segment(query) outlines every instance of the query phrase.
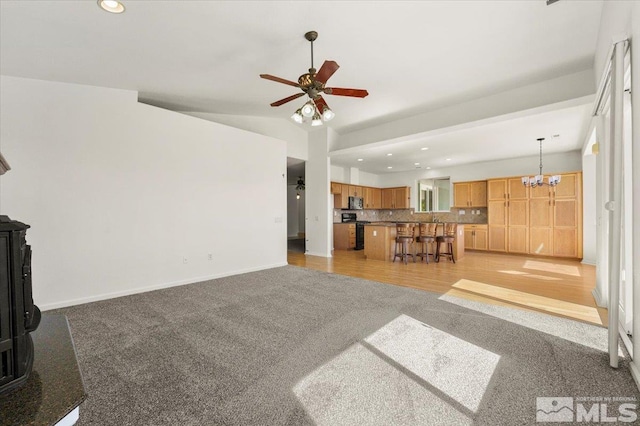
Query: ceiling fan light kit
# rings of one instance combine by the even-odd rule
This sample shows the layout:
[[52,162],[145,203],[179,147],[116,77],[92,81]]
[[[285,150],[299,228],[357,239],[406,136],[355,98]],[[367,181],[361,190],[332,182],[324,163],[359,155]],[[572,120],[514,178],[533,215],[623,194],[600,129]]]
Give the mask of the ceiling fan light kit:
[[313,65],[313,43],[317,38],[319,34],[315,31],[308,31],[304,36],[311,44],[311,66],[308,73],[302,74],[298,79],[298,83],[268,74],[260,74],[261,79],[262,78],[300,88],[303,93],[299,93],[269,104],[273,107],[277,107],[305,95],[310,98],[302,107],[295,111],[291,118],[295,122],[300,124],[304,122],[306,118],[311,118],[311,126],[317,126],[322,125],[324,121],[329,121],[335,117],[335,113],[331,110],[324,99],[321,94],[365,98],[368,94],[367,90],[362,89],[336,88],[325,87],[326,82],[337,70],[340,66],[334,61],[328,60],[324,62],[320,69],[316,70]]

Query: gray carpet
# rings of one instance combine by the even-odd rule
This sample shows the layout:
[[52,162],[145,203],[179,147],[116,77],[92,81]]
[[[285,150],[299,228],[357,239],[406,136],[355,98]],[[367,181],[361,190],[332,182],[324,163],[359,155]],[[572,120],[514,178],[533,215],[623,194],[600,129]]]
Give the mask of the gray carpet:
[[617,371],[608,367],[605,329],[545,315],[498,307],[406,288],[289,266],[57,310],[68,315],[89,398],[81,407],[79,425],[462,425],[523,425],[536,423],[536,397],[585,397],[616,396],[640,398],[625,359]]

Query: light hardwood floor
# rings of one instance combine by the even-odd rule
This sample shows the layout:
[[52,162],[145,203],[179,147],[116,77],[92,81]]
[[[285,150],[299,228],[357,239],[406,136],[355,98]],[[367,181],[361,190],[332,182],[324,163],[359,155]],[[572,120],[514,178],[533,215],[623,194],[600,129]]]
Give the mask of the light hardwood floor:
[[288,264],[349,276],[456,296],[482,302],[532,310],[606,326],[607,322],[607,310],[597,307],[591,292],[595,285],[595,267],[571,260],[533,257],[470,251],[465,253],[465,257],[454,264],[449,261],[404,264],[398,261],[394,263],[365,259],[362,251],[335,250],[332,259],[288,252]]

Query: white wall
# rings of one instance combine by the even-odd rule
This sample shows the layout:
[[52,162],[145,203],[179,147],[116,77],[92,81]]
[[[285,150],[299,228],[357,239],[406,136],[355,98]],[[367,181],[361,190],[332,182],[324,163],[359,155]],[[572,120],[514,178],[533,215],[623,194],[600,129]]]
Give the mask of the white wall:
[[27,239],[33,248],[33,274],[34,300],[43,309],[57,307],[286,264],[286,142],[139,103],[135,92],[1,76],[0,81],[0,147],[13,169],[0,178],[0,212],[31,225]]
[[364,186],[379,187],[379,176],[375,174],[362,171],[357,168],[358,182],[354,182],[352,168],[344,167],[335,165],[331,165],[330,172],[330,177],[331,181],[345,183],[350,183]]
[[582,262],[593,265],[596,264],[596,234],[597,219],[596,196],[596,163],[597,157],[592,154],[582,156],[583,162],[582,168],[583,172],[583,258]]
[[267,136],[273,137],[287,142],[287,156],[298,159],[304,160],[308,160],[308,134],[304,127],[294,123],[290,120],[253,116],[245,116],[197,112],[182,112],[185,114],[215,122]]

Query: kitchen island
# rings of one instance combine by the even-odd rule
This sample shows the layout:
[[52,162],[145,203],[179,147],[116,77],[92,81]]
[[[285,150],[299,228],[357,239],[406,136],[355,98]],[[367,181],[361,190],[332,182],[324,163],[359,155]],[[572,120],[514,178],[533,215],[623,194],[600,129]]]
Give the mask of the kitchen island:
[[[393,261],[396,233],[396,222],[374,222],[369,224],[365,224],[364,245],[364,255],[366,259]],[[464,257],[464,224],[457,224],[457,233],[453,249],[454,257],[456,261]],[[438,223],[437,231],[437,235],[443,235],[443,230],[442,223]],[[419,227],[420,223],[415,222],[414,235],[419,235]],[[416,249],[416,245],[414,243],[410,249],[411,253],[415,253]],[[435,254],[435,244],[432,244],[430,252]]]

